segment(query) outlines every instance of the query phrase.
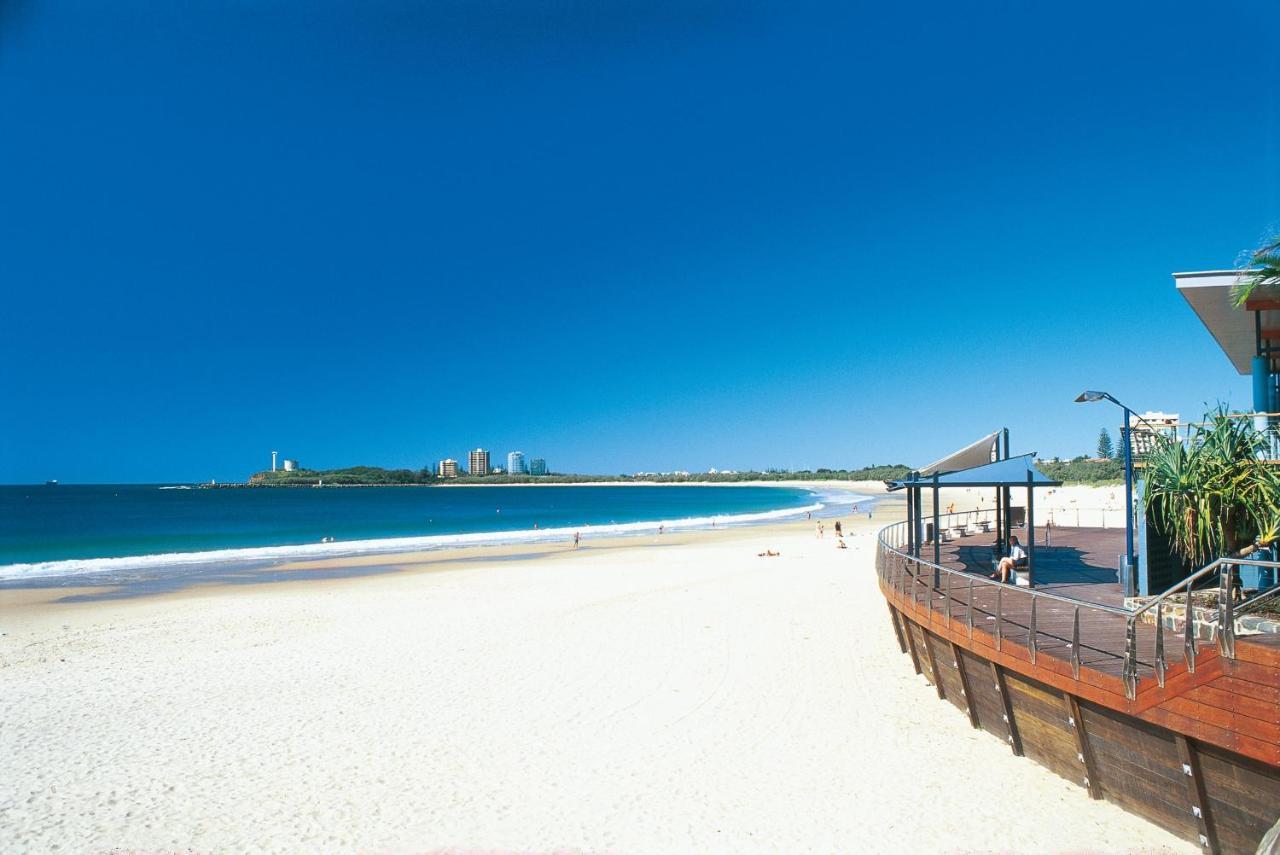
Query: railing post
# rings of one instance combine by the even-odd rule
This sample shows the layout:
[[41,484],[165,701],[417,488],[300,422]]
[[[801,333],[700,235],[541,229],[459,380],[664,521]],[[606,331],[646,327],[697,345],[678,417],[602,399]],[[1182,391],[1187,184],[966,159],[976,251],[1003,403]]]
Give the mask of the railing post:
[[1126,619],[1126,639],[1125,656],[1123,666],[1123,681],[1127,698],[1131,700],[1136,698],[1137,672],[1137,661],[1136,616],[1131,616]]
[[1184,657],[1188,672],[1194,674],[1197,655],[1197,650],[1194,614],[1190,587],[1189,584],[1186,594],[1186,602],[1184,612]]
[[1155,671],[1159,687],[1164,688],[1166,668],[1163,634],[1163,618],[1162,611],[1163,601],[1157,601],[1155,612],[1156,627],[1155,646]]
[[945,592],[946,615],[945,624],[949,628],[951,624],[951,609],[952,573],[946,573]]
[[1037,602],[1038,598],[1033,593],[1031,596],[1031,606],[1029,624],[1028,649],[1032,665],[1036,664],[1037,654],[1037,644],[1036,640],[1037,628]]
[[1071,662],[1074,678],[1078,681],[1080,674],[1081,661],[1080,654],[1080,627],[1079,618],[1080,608],[1077,604],[1074,608],[1071,650]]
[[973,637],[973,600],[974,580],[970,577],[969,582],[967,596],[967,608],[966,612],[967,634],[971,641]]
[[[1233,565],[1224,561],[1219,570],[1218,632],[1217,636],[1219,653],[1223,658],[1234,659],[1235,648],[1233,603],[1232,598]],[[1190,602],[1190,592],[1187,598]]]
[[1002,630],[1002,599],[1003,585],[997,585],[996,622],[996,646],[999,652],[1002,648],[1003,633]]

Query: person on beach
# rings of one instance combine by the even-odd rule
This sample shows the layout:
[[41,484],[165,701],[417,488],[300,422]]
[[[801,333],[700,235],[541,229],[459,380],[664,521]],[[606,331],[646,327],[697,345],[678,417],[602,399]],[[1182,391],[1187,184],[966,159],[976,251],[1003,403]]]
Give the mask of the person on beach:
[[1009,583],[1011,574],[1015,572],[1019,564],[1025,562],[1027,556],[1016,535],[1011,535],[1010,540],[1009,556],[1001,558],[996,573],[992,574],[990,578],[997,579],[1003,583]]
[[835,535],[839,538],[843,536],[842,529],[842,525],[841,521],[837,520],[834,524],[834,529]]
[[573,545],[574,549],[578,549],[580,541],[580,534],[576,531],[573,536]]
[[838,535],[837,548],[842,549],[847,549],[847,545],[844,540],[843,537]]
[[659,535],[665,534],[664,533],[665,529],[665,525],[660,523],[658,530]]
[[823,524],[820,520],[817,524],[817,537],[821,540],[824,536],[824,528]]

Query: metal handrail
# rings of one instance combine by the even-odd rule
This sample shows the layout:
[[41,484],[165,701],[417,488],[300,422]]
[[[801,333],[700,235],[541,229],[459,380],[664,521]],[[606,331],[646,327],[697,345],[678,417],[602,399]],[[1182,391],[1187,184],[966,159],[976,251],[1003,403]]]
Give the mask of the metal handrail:
[[1264,591],[1258,591],[1254,595],[1235,606],[1236,613],[1245,613],[1246,610],[1260,602],[1274,598],[1280,597],[1280,580],[1276,584]]
[[[1078,679],[1080,664],[1079,612],[1083,608],[1123,618],[1125,622],[1125,651],[1119,654],[1084,645],[1090,649],[1123,660],[1122,674],[1127,698],[1136,698],[1139,665],[1151,667],[1160,686],[1164,686],[1166,670],[1163,613],[1168,598],[1185,590],[1189,596],[1184,617],[1184,656],[1189,672],[1194,672],[1198,654],[1190,593],[1195,582],[1217,572],[1220,590],[1216,637],[1219,654],[1232,659],[1235,654],[1235,615],[1237,611],[1280,593],[1280,583],[1236,607],[1231,600],[1231,572],[1222,572],[1240,566],[1252,566],[1280,569],[1280,562],[1241,558],[1218,558],[1137,608],[1119,607],[1096,603],[1029,588],[1021,588],[932,562],[903,551],[907,541],[903,535],[911,523],[904,521],[886,527],[878,533],[879,554],[891,556],[902,571],[902,594],[906,594],[907,575],[911,578],[913,603],[923,592],[916,589],[927,569],[930,576],[946,579],[947,623],[949,627],[954,598],[951,594],[953,576],[963,576],[968,580],[966,618],[967,631],[972,638],[974,584],[996,585],[996,643],[999,650],[1004,642],[1003,593],[1008,589],[1031,598],[1027,645],[1029,657],[1035,663],[1039,646],[1036,636],[1043,635],[1070,644],[1072,670]],[[1073,608],[1073,631],[1071,640],[1037,630],[1037,606],[1041,600],[1060,603]],[[1149,663],[1139,660],[1137,638],[1137,621],[1153,608],[1155,612],[1154,662]],[[992,512],[986,509],[937,514],[938,526],[933,538],[942,537],[944,519],[962,518],[976,520]],[[897,586],[888,576],[887,568],[877,559],[877,570],[884,579]],[[944,586],[929,579],[924,584],[930,589],[942,591]]]
[[1221,557],[1216,559],[1209,564],[1169,588],[1149,601],[1139,608],[1132,611],[1135,616],[1141,615],[1167,598],[1181,592],[1183,588],[1189,588],[1190,584],[1216,571],[1220,573],[1222,566],[1226,565],[1235,566],[1253,566],[1280,569],[1280,562],[1255,559]]

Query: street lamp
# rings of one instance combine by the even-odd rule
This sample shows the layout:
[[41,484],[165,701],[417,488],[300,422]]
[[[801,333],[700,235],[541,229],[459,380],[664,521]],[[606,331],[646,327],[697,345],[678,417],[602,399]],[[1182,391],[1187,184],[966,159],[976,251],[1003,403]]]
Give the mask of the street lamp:
[[[1124,448],[1126,545],[1127,573],[1132,573],[1135,559],[1134,552],[1133,485],[1130,428],[1134,415],[1131,409],[1106,392],[1101,391],[1085,390],[1074,401],[1078,403],[1083,403],[1107,400],[1120,407],[1124,412],[1124,425],[1122,430],[1124,438]],[[1137,417],[1139,421],[1149,425],[1142,417]],[[1132,583],[1127,579],[1126,589]]]

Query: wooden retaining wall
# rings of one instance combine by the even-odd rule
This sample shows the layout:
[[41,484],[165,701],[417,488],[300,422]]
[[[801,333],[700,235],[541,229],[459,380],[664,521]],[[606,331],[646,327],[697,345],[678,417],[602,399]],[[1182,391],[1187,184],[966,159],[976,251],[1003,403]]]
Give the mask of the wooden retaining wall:
[[1092,797],[1108,800],[1216,853],[1253,853],[1264,834],[1280,819],[1280,766],[1222,745],[1241,745],[1255,755],[1270,756],[1267,725],[1280,715],[1280,689],[1269,651],[1238,643],[1237,661],[1205,662],[1178,687],[1171,676],[1162,690],[1143,693],[1132,703],[1110,691],[1108,680],[1092,680],[1087,672],[1073,684],[1089,687],[1083,694],[1067,690],[1054,659],[1041,656],[1049,682],[1038,680],[1030,661],[1013,668],[982,645],[912,618],[929,618],[885,588],[895,634],[904,653],[932,685],[940,700],[953,704],[972,724],[1008,744],[1015,755],[1025,756],[1086,789]]

